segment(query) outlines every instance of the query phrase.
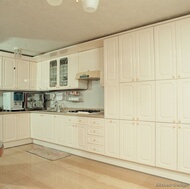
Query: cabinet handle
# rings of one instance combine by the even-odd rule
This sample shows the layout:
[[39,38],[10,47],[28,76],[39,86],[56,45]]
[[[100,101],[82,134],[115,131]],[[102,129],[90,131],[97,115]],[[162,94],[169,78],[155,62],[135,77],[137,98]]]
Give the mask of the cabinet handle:
[[181,129],[181,126],[179,124],[178,128]]
[[93,123],[95,124],[97,122],[94,121]]

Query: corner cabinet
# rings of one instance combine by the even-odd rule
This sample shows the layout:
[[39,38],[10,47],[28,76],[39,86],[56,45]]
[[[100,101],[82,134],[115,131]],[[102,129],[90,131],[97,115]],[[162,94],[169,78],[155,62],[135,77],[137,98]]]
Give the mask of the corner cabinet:
[[75,78],[77,73],[78,73],[78,53],[74,54],[73,54],[66,56],[68,57],[62,57],[58,59],[52,60],[49,63],[49,88],[50,90],[69,89],[87,89],[87,81],[79,80],[78,80]]

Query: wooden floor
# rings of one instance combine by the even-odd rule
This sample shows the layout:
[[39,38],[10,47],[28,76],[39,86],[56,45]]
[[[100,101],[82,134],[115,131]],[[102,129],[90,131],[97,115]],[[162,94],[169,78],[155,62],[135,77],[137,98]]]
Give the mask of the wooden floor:
[[0,159],[0,189],[135,189],[158,188],[156,189],[172,188],[189,189],[190,187],[189,185],[180,183],[173,181],[137,172],[106,164],[94,161],[76,156],[72,155],[66,158],[61,159],[56,161],[50,161],[37,156],[31,154],[25,151],[32,147],[32,144],[13,148],[5,149],[4,154]]

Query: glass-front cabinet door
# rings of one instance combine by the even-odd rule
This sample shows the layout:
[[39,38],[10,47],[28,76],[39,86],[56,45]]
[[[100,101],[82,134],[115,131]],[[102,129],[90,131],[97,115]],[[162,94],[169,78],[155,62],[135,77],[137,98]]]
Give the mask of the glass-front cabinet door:
[[57,68],[58,70],[57,60],[52,60],[54,61],[50,61],[50,87],[56,87],[57,85]]
[[60,68],[59,79],[59,83],[60,87],[63,86],[67,86],[68,84],[68,58],[66,57],[61,59],[60,60],[60,66],[59,64]]

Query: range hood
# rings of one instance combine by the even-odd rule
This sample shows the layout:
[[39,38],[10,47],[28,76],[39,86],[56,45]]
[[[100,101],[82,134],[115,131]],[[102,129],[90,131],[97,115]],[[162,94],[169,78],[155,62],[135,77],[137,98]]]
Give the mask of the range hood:
[[76,74],[76,79],[81,80],[96,80],[100,79],[100,71],[98,70],[96,71],[91,71],[81,72]]

